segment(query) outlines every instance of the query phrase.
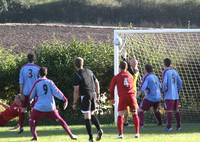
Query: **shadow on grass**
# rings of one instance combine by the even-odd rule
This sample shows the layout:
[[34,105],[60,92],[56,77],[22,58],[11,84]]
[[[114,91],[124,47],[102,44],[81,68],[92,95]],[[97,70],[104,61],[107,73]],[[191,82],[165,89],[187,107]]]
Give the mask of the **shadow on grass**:
[[[142,134],[164,134],[169,135],[184,134],[195,133],[200,132],[200,124],[198,123],[194,124],[183,124],[183,130],[178,132],[175,131],[175,130],[171,132],[165,132],[163,131],[163,127],[159,127],[152,124],[149,124],[145,126],[142,130]],[[65,135],[65,133],[63,129],[61,127],[57,126],[54,127],[56,128],[53,128],[54,126],[39,126],[37,127],[38,131],[38,135],[41,136],[52,136],[61,135]],[[10,132],[6,130],[7,131],[0,131],[0,138],[25,137],[31,137],[31,134],[27,128],[25,131],[25,132],[19,135],[18,136],[17,132]],[[83,135],[81,134],[87,135],[86,130],[84,126],[76,125],[78,126],[75,125],[71,126],[73,133],[77,134],[78,135]],[[116,126],[112,125],[103,125],[104,134],[117,134],[116,130]],[[133,130],[134,130],[132,125],[131,125],[125,128],[125,134],[133,134]],[[94,130],[93,128],[93,132],[96,132],[95,128]]]

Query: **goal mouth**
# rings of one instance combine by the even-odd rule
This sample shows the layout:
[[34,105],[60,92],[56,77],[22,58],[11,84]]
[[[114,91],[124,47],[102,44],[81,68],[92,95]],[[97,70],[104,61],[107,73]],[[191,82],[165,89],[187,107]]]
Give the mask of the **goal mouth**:
[[120,45],[114,45],[114,66],[115,74],[119,73],[118,67],[121,55],[122,56],[127,58],[131,57],[135,57],[139,61],[138,68],[139,66],[140,76],[137,82],[137,89],[139,89],[141,77],[144,73],[144,68],[145,64],[151,64],[156,75],[159,76],[160,80],[162,79],[162,72],[164,67],[163,60],[166,58],[171,58],[173,67],[179,72],[181,77],[183,81],[183,89],[180,93],[181,106],[181,110],[183,115],[187,120],[191,119],[191,115],[196,117],[194,119],[200,120],[200,108],[199,110],[200,100],[200,29],[152,29],[148,30],[114,30],[114,38],[121,38],[122,42]]

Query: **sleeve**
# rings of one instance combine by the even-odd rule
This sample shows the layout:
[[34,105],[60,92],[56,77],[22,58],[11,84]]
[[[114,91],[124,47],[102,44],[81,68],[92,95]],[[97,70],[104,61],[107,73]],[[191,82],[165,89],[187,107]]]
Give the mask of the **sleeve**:
[[113,100],[114,98],[114,91],[116,83],[116,76],[114,76],[111,81],[109,88],[110,95],[110,99]]
[[148,78],[145,79],[145,77],[141,85],[141,90],[140,88],[141,92],[145,92],[147,88],[148,84]]
[[180,91],[182,88],[182,84],[183,84],[179,74],[177,72],[177,82],[178,90]]
[[33,85],[29,95],[29,100],[31,100],[35,98],[36,96],[36,85],[37,83],[35,81],[34,85]]
[[23,67],[20,71],[19,78],[19,84],[24,84],[23,77]]
[[168,81],[167,83],[168,77],[167,78],[168,74],[169,73],[165,72],[164,71],[163,76],[162,88],[162,92],[166,92],[168,88],[167,87]]
[[53,82],[52,80],[50,83],[50,86],[53,96],[59,99],[64,101],[65,103],[67,100],[67,99],[64,95],[56,86]]
[[75,73],[74,76],[73,82],[73,86],[77,86],[80,85],[81,80],[79,75],[77,74],[79,73]]

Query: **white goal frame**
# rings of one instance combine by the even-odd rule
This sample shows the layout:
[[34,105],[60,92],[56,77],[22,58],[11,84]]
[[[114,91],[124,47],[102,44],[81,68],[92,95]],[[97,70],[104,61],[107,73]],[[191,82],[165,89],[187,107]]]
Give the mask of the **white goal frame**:
[[[122,34],[127,34],[131,33],[132,34],[137,33],[135,34],[142,33],[146,34],[151,33],[185,33],[200,32],[200,29],[153,29],[137,30],[132,30],[128,29],[126,30],[114,30],[114,41],[113,39],[114,43],[114,75],[117,75],[119,72],[119,63],[120,59],[119,54],[119,50],[120,44],[115,42],[116,41],[121,41],[119,40],[120,34],[124,33]],[[115,97],[114,112],[114,118],[115,124],[117,123],[118,109],[118,98],[117,89],[115,86],[115,92],[114,99]],[[123,39],[121,44],[122,46],[123,44]]]

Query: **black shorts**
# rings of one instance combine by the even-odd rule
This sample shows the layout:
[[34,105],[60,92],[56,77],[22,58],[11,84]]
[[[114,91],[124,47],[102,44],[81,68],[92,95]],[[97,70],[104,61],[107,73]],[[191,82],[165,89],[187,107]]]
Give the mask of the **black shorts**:
[[95,104],[96,100],[95,98],[91,98],[86,96],[81,96],[81,111],[82,113],[86,113],[94,111],[96,107],[96,102]]

